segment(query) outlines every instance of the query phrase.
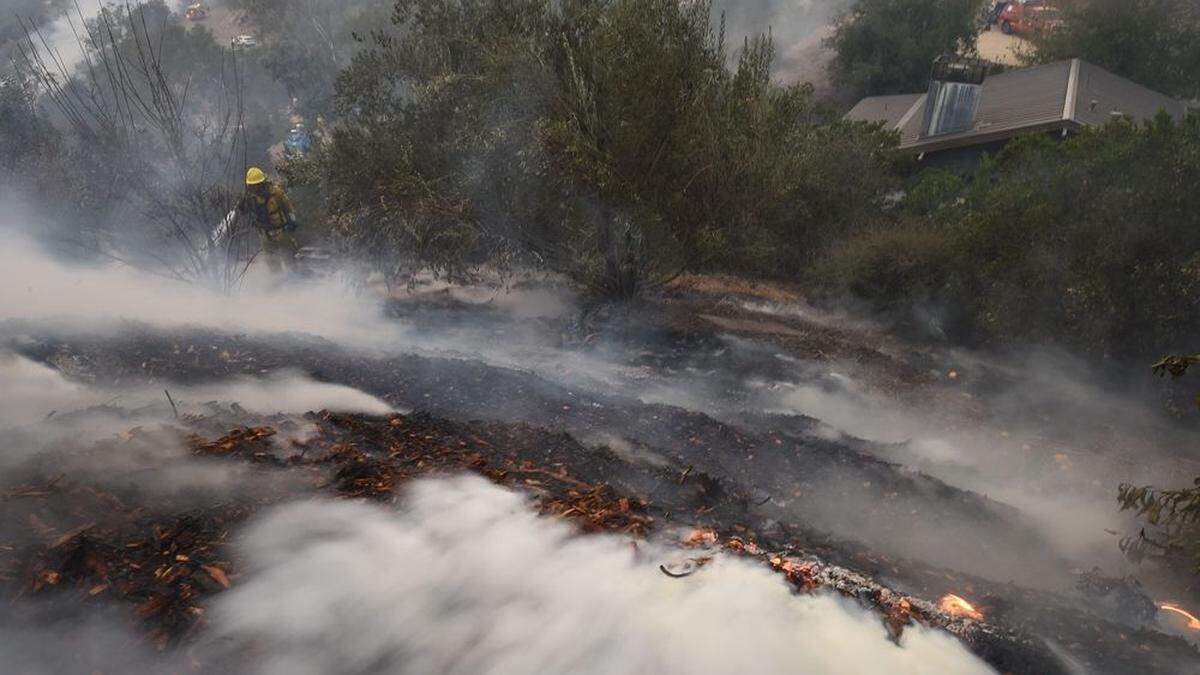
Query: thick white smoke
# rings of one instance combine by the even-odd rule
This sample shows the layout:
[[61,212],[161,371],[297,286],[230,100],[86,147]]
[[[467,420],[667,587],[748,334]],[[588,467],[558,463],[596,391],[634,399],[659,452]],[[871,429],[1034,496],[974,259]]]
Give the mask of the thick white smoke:
[[820,87],[825,84],[825,69],[831,55],[821,43],[831,32],[831,26],[838,16],[850,6],[852,0],[717,0],[713,9],[725,18],[727,42],[734,50],[740,49],[746,37],[770,33],[776,47],[775,76],[783,82],[810,82]]
[[[131,320],[160,328],[195,326],[254,334],[297,333],[319,337],[355,349],[424,353],[442,356],[474,358],[500,367],[528,369],[552,380],[612,387],[626,379],[622,369],[592,356],[556,348],[534,330],[497,340],[495,335],[473,333],[468,326],[429,337],[403,321],[383,317],[380,294],[356,293],[334,278],[276,280],[254,276],[236,293],[220,293],[204,287],[163,278],[121,265],[72,265],[48,256],[36,243],[17,231],[0,227],[0,283],[7,291],[0,295],[0,319],[16,319],[83,330],[93,334],[123,330]],[[509,292],[493,290],[490,295],[476,289],[456,289],[449,294],[457,301],[489,307],[517,318],[556,316],[566,312],[571,300],[561,292],[535,288]]]
[[[287,370],[274,372],[262,378],[243,377],[200,386],[172,387],[171,395],[180,412],[200,412],[202,404],[210,402],[237,403],[248,411],[261,414],[288,413],[327,409],[339,412],[357,412],[371,414],[386,414],[394,410],[378,398],[347,386],[314,381],[302,373]],[[167,403],[164,392],[160,387],[97,388],[70,381],[59,371],[17,355],[0,351],[0,381],[5,385],[0,391],[0,428],[35,424],[53,415],[105,404],[118,404],[123,408],[139,408],[156,403]]]
[[673,580],[658,572],[654,555],[624,539],[606,536],[578,537],[563,523],[535,515],[522,497],[473,476],[421,481],[411,486],[399,512],[353,502],[304,502],[281,508],[249,529],[242,544],[249,571],[212,611],[213,644],[229,646],[236,663],[252,662],[257,672],[275,674],[400,673],[489,675],[636,673],[695,675],[722,673],[987,673],[991,670],[947,635],[916,627],[907,630],[899,647],[889,641],[879,617],[832,596],[794,596],[779,576],[749,561],[721,557],[689,578]]
[[59,65],[68,73],[72,73],[85,57],[80,40],[88,35],[87,22],[95,19],[102,7],[101,2],[88,2],[86,0],[63,8],[53,15],[53,20],[40,29],[40,36],[34,36],[34,45],[44,52],[44,56],[55,71]]
[[[161,388],[142,386],[117,389],[94,387],[66,380],[61,371],[0,351],[0,468],[0,475],[13,475],[27,462],[52,455],[57,471],[111,487],[134,483],[155,494],[174,494],[193,489],[216,490],[231,493],[247,489],[261,489],[260,475],[247,464],[209,461],[194,457],[175,426],[175,413]],[[250,412],[265,414],[290,414],[322,409],[383,415],[393,410],[381,400],[345,386],[316,382],[297,372],[281,372],[258,379],[242,378],[195,387],[172,387],[172,397],[179,413],[210,413],[208,403],[237,403]],[[312,432],[313,425],[297,417],[272,440],[282,455],[292,454],[289,439],[303,438]],[[102,453],[93,452],[91,443],[119,439]],[[135,436],[128,431],[134,427],[141,429]]]
[[194,671],[191,665],[171,654],[156,653],[141,636],[133,632],[131,617],[122,611],[98,609],[84,619],[54,622],[52,611],[39,614],[36,608],[24,605],[22,615],[0,616],[0,654],[3,672],[24,675],[95,675],[99,673],[135,673],[139,675],[174,675]]
[[[1116,419],[1123,438],[1132,439],[1139,428],[1152,428],[1151,412],[1133,398],[1101,390],[1064,368],[1060,359],[1042,355],[1010,373],[1012,381],[977,399],[964,390],[959,401],[945,401],[956,394],[941,392],[940,397],[898,399],[871,381],[871,373],[852,363],[805,363],[785,380],[748,382],[760,407],[783,414],[802,414],[822,421],[821,433],[836,440],[843,434],[879,443],[870,450],[882,458],[920,470],[959,488],[971,490],[1020,509],[1058,551],[1083,569],[1096,565],[1122,574],[1139,572],[1119,551],[1115,533],[1132,529],[1132,515],[1120,512],[1115,498],[1117,485],[1123,481],[1169,486],[1180,463],[1143,441],[1137,451],[1141,461],[1134,466],[1121,461],[1121,437],[1110,440],[1112,450],[1082,442],[1076,447],[1068,443],[1075,431]],[[947,363],[962,369],[962,377],[984,377],[993,365],[965,354],[952,354]],[[964,420],[963,408],[981,409],[987,418]],[[1029,416],[1038,407],[1051,412],[1039,419]],[[1059,411],[1065,401],[1073,407],[1072,415]]]
[[162,327],[192,324],[220,329],[265,332],[295,331],[363,345],[384,345],[392,335],[379,333],[379,312],[376,304],[362,301],[336,283],[290,283],[285,286],[257,285],[233,294],[218,293],[202,287],[157,277],[118,265],[99,266],[69,265],[48,257],[39,247],[21,234],[0,228],[0,279],[7,291],[0,295],[0,317],[39,321],[60,321],[98,331],[119,328],[122,320],[135,320]]

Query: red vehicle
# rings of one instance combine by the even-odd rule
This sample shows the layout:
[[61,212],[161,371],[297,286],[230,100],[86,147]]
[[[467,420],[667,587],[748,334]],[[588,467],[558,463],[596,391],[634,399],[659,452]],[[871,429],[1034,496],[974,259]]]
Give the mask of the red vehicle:
[[1000,14],[997,21],[1005,34],[1018,34],[1027,35],[1051,30],[1061,23],[1061,17],[1059,9],[1045,0],[1014,0],[1009,2]]
[[190,21],[198,21],[206,19],[208,14],[207,10],[202,3],[196,3],[187,7],[185,14],[185,18]]

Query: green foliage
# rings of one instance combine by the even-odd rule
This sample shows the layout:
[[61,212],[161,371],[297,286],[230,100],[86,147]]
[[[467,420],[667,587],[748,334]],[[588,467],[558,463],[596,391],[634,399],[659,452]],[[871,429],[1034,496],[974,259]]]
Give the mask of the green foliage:
[[1190,100],[1200,98],[1200,5],[1194,0],[1077,0],[1066,4],[1062,27],[1043,36],[1038,41],[1035,58],[1044,62],[1079,57],[1153,89]]
[[980,0],[856,0],[848,13],[841,17],[826,44],[835,53],[830,68],[833,83],[846,96],[857,99],[864,96],[916,92],[926,88],[933,59],[939,55],[974,48]]
[[1142,127],[1119,121],[1064,141],[1032,136],[1011,143],[998,157],[985,163],[971,182],[956,195],[953,181],[940,174],[929,175],[903,200],[890,230],[852,239],[824,265],[823,282],[887,306],[933,300],[948,310],[961,338],[984,342],[1052,342],[1097,354],[1141,358],[1162,353],[1188,340],[1200,327],[1200,194],[1193,187],[1200,179],[1200,117],[1194,116],[1179,124],[1164,116]]
[[887,311],[936,298],[946,286],[955,268],[953,244],[945,229],[931,227],[880,227],[858,235],[833,251],[830,260],[817,268],[823,284],[832,285],[857,297],[871,299],[877,310]]
[[499,252],[520,254],[566,273],[601,295],[625,296],[685,269],[737,267],[762,273],[787,273],[800,268],[837,232],[867,219],[890,183],[888,150],[895,140],[871,127],[831,122],[814,106],[809,87],[777,87],[768,77],[774,47],[765,39],[747,41],[730,71],[721,33],[712,29],[709,4],[653,0],[525,0],[513,4],[489,0],[400,0],[396,6],[397,35],[379,35],[339,78],[337,104],[344,118],[313,157],[331,217],[339,220],[349,241],[368,245],[372,255],[385,255],[389,274],[406,258],[450,272]]
[[[35,208],[47,227],[46,236],[77,252],[119,259],[165,276],[228,286],[243,266],[236,261],[231,237],[223,260],[208,244],[211,233],[228,212],[240,191],[246,162],[261,162],[270,143],[262,111],[280,107],[282,92],[270,103],[271,83],[264,72],[250,68],[216,43],[208,29],[187,25],[160,0],[131,7],[108,5],[80,32],[80,52],[88,54],[87,64],[66,63],[48,53],[38,34],[24,41],[11,89],[17,92],[0,103],[0,143],[14,145],[9,180]],[[56,128],[39,111],[47,109]]]
[[360,0],[356,2],[345,2],[341,0],[309,0],[302,2],[287,0],[224,0],[226,5],[241,13],[243,28],[258,38],[259,46],[252,52],[275,79],[286,87],[289,96],[298,100],[295,112],[312,118],[318,115],[328,115],[332,111],[335,80],[359,46],[354,35],[367,36],[387,21],[391,0]]
[[[1123,538],[1120,543],[1121,550],[1136,563],[1148,558],[1165,564],[1169,567],[1185,569],[1193,574],[1200,574],[1200,478],[1196,478],[1191,489],[1161,490],[1148,486],[1140,486],[1124,483],[1119,486],[1118,501],[1122,511],[1136,511],[1137,517],[1144,521],[1151,531],[1143,527],[1138,535]],[[1177,379],[1186,374],[1190,366],[1200,363],[1200,355],[1169,355],[1163,357],[1152,365],[1153,374]],[[1195,399],[1200,406],[1200,395]]]
[[1200,574],[1200,479],[1196,479],[1194,487],[1175,490],[1161,490],[1146,486],[1136,486],[1126,483],[1119,485],[1118,500],[1122,511],[1132,511],[1147,524],[1137,535],[1123,538],[1120,543],[1121,550],[1136,563],[1148,559],[1163,563],[1169,567],[1183,569],[1193,574]]
[[1152,370],[1155,375],[1162,376],[1170,375],[1173,380],[1183,376],[1188,370],[1190,366],[1200,363],[1200,355],[1169,355],[1163,357],[1152,365]]
[[11,180],[22,173],[29,163],[57,151],[61,140],[52,125],[36,104],[36,91],[32,83],[21,78],[15,73],[0,79],[0,174]]

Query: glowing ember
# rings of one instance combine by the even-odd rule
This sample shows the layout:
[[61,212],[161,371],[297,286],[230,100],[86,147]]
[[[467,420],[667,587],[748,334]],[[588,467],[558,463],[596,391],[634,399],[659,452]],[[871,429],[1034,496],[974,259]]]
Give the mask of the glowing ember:
[[704,546],[709,546],[715,544],[719,538],[716,532],[710,529],[698,528],[689,532],[682,540],[683,545],[691,547]]
[[1188,621],[1187,627],[1194,630],[1200,630],[1200,621],[1197,617],[1173,603],[1163,603],[1159,605],[1160,609],[1176,613],[1186,618]]
[[983,621],[984,617],[973,605],[960,596],[953,594],[947,594],[940,599],[938,603],[939,610],[954,616],[966,617],[976,621]]

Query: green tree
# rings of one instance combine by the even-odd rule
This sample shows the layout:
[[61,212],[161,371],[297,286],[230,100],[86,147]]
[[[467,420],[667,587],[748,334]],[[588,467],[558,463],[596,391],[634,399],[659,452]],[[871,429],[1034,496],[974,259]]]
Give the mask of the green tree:
[[37,34],[26,38],[18,71],[55,115],[62,141],[21,163],[25,181],[36,186],[30,196],[41,211],[58,218],[57,236],[92,254],[119,259],[159,274],[183,280],[210,282],[226,287],[234,283],[244,268],[228,237],[219,253],[210,243],[211,232],[230,210],[241,189],[246,161],[260,157],[267,144],[245,115],[249,89],[259,96],[264,88],[247,85],[245,65],[215,42],[211,33],[201,28],[188,29],[160,0],[132,7],[108,6],[82,29],[88,62],[76,68],[48,55]]
[[1200,194],[1191,187],[1200,182],[1200,115],[1177,123],[1165,114],[1143,126],[1120,120],[1063,141],[1037,136],[1018,139],[981,167],[975,178],[959,190],[941,174],[928,175],[895,212],[895,224],[847,242],[825,265],[821,279],[834,280],[838,288],[897,309],[932,301],[946,308],[950,326],[960,339],[996,344],[1051,343],[1128,361],[1145,359],[1185,344],[1200,328]]
[[[1121,550],[1133,561],[1151,560],[1165,565],[1168,570],[1193,576],[1200,573],[1200,478],[1196,478],[1190,488],[1166,489],[1123,483],[1118,488],[1118,502],[1122,511],[1135,511],[1137,517],[1145,523],[1138,534],[1123,538],[1120,543]],[[1200,355],[1167,355],[1152,365],[1153,374],[1178,379],[1187,373],[1190,367],[1200,362]],[[1200,406],[1200,395],[1195,400]]]
[[849,11],[840,18],[826,44],[835,54],[829,66],[832,82],[846,97],[859,98],[864,96],[916,92],[926,88],[933,60],[939,55],[974,49],[980,0],[856,0]]
[[311,117],[328,114],[332,111],[335,80],[360,45],[355,36],[367,36],[381,25],[387,23],[391,0],[359,0],[355,2],[335,0],[224,0],[226,5],[241,13],[243,26],[258,38],[259,45],[254,54],[272,76],[286,88],[289,96],[297,100],[296,112]]
[[1200,5],[1193,0],[1075,0],[1065,6],[1063,26],[1039,37],[1034,58],[1043,62],[1075,57],[1080,57],[1136,82],[1165,93],[1190,100],[1200,98]]
[[668,0],[582,0],[500,3],[493,0],[401,0],[396,6],[397,35],[377,37],[371,49],[360,53],[338,81],[338,105],[345,119],[333,129],[332,142],[313,155],[332,213],[352,240],[364,242],[395,271],[405,254],[446,269],[501,251],[518,254],[569,274],[600,294],[623,297],[682,270],[724,265],[780,273],[803,266],[836,229],[862,222],[890,185],[887,150],[895,140],[871,127],[832,122],[815,107],[807,86],[780,87],[769,80],[773,45],[764,38],[744,43],[736,67],[729,70],[721,31],[713,29],[709,5]]
[[61,138],[43,112],[38,108],[35,85],[14,72],[0,78],[0,175],[5,176],[8,182],[24,174],[30,163],[61,150]]

